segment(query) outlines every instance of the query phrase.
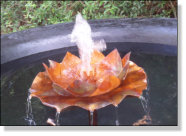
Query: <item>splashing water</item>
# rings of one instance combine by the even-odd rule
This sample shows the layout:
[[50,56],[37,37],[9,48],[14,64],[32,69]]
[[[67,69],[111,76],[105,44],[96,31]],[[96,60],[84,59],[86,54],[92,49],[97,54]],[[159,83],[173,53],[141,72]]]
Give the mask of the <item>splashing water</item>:
[[83,75],[84,70],[87,74],[88,76],[91,69],[90,63],[91,59],[91,55],[94,49],[101,51],[105,50],[106,49],[106,45],[104,40],[102,40],[94,42],[91,35],[91,28],[87,21],[82,17],[80,13],[78,13],[76,17],[76,20],[74,28],[71,35],[71,42],[75,42],[77,45],[79,50],[79,54],[82,61],[81,70],[81,78]]
[[47,123],[53,126],[56,126],[55,121],[53,119],[49,118],[48,117]]
[[25,119],[28,123],[28,125],[32,125],[35,126],[36,124],[34,120],[34,118],[32,112],[31,100],[30,93],[28,93],[27,101],[26,108],[26,115]]
[[60,117],[60,112],[56,112],[55,119],[48,118],[47,123],[53,126],[60,126],[60,119],[59,121]]

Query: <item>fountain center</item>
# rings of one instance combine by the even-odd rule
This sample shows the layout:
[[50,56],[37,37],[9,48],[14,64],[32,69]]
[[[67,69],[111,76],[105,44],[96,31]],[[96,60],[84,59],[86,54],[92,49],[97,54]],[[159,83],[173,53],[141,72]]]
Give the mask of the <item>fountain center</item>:
[[76,17],[75,23],[71,36],[71,42],[75,42],[77,45],[79,52],[80,58],[82,62],[81,66],[80,64],[81,70],[80,74],[82,78],[84,71],[89,77],[90,72],[92,69],[90,64],[91,60],[91,58],[93,50],[95,50],[102,51],[106,49],[106,45],[104,40],[102,40],[95,42],[93,41],[91,33],[91,28],[87,21],[84,19],[80,13],[78,13]]

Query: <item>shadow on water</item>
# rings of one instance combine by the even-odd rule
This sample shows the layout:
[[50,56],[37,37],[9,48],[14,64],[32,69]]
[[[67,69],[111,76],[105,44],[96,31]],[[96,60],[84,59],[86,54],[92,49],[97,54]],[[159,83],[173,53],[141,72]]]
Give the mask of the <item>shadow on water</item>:
[[[116,109],[114,106],[110,105],[104,108],[97,110],[97,122],[96,122],[98,126],[113,126],[118,125],[123,126],[140,125],[140,123],[146,121],[147,124],[143,124],[141,125],[166,126],[177,126],[177,56],[160,55],[147,53],[138,52],[132,51],[131,56],[131,60],[135,62],[139,66],[143,67],[147,74],[148,78],[148,89],[145,93],[140,99],[133,97],[128,97],[121,102]],[[31,85],[33,80],[37,73],[44,70],[44,69],[41,63],[43,61],[48,64],[47,60],[50,59],[60,62],[66,53],[58,53],[49,58],[46,58],[41,60],[25,66],[14,71],[8,73],[1,76],[1,125],[23,125],[49,125],[46,120],[49,118],[53,119],[58,125],[69,126],[85,126],[89,125],[89,116],[88,111],[77,107],[69,107],[59,114],[56,115],[55,109],[45,106],[36,98],[32,98],[31,100],[27,97],[28,93],[28,90]],[[122,51],[118,48],[121,58],[129,51]],[[102,53],[106,55],[113,49],[108,49]],[[71,53],[78,55],[77,50],[72,50]]]

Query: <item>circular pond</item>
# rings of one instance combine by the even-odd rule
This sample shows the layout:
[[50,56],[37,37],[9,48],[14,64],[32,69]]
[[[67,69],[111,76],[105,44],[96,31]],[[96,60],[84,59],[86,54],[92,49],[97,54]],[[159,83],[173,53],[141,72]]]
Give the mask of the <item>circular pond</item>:
[[[143,68],[147,74],[148,80],[148,89],[146,90],[144,95],[148,93],[149,94],[148,98],[149,102],[148,107],[152,121],[150,125],[177,125],[177,46],[175,30],[177,30],[175,20],[152,20],[143,19],[135,20],[105,20],[103,24],[98,21],[90,22],[93,28],[95,39],[104,38],[107,44],[107,50],[103,52],[105,56],[114,49],[117,48],[121,57],[122,57],[131,50],[131,60]],[[28,91],[34,78],[39,71],[44,71],[44,67],[42,65],[42,61],[48,65],[48,59],[61,62],[67,51],[68,51],[78,56],[78,48],[68,41],[68,38],[62,40],[67,40],[62,42],[59,37],[63,37],[69,33],[73,24],[63,24],[63,35],[59,34],[58,25],[40,28],[24,31],[2,36],[1,75],[1,125],[28,125],[29,123],[25,119],[26,115],[26,111]],[[146,113],[140,100],[140,99],[133,97],[127,97],[121,102],[117,108],[111,105],[96,111],[97,119],[96,121],[97,125],[116,125],[116,121],[118,120],[120,125],[128,126],[136,124],[143,118]],[[61,112],[59,120],[60,125],[89,125],[89,115],[87,111],[78,107],[70,107]],[[45,106],[36,98],[32,98],[32,112],[36,125],[50,125],[46,122],[48,118],[55,119],[56,110],[55,109]],[[130,30],[126,35],[126,31],[122,33],[121,27]],[[152,34],[153,30],[156,33],[159,29],[159,35]],[[109,35],[112,30],[116,33],[113,36]],[[145,24],[148,27],[143,30],[143,28]],[[64,28],[65,25],[70,30]],[[130,27],[126,25],[130,23]],[[109,33],[108,35],[102,33]],[[24,36],[25,33],[29,35]],[[168,41],[172,36],[173,38]],[[60,41],[62,45],[60,46]]]

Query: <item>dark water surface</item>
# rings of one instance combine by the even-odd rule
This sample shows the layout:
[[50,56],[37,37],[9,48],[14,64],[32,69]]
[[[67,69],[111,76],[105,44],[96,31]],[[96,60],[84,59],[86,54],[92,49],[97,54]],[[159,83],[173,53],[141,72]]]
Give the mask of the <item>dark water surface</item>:
[[[152,119],[152,125],[177,125],[177,60],[176,56],[153,55],[141,53],[133,52],[131,54],[131,60],[135,62],[139,66],[143,67],[147,74],[149,83],[148,86],[149,95],[150,115]],[[33,64],[25,66],[14,71],[5,74],[1,76],[1,125],[28,125],[28,122],[25,121],[28,90],[31,85],[33,80],[39,71],[45,71],[40,61]],[[111,105],[101,109],[97,110],[97,125],[114,125],[117,117],[119,121],[120,125],[131,125],[138,120],[142,118],[145,114],[139,99],[134,97],[128,97],[122,101],[117,108],[118,116],[116,117],[116,111],[115,107]],[[60,115],[59,123],[62,125],[89,125],[89,118],[88,111],[77,107],[69,107],[63,111]],[[45,106],[36,98],[32,98],[32,107],[34,119],[37,125],[48,125],[46,122],[48,118],[55,119],[55,109]],[[63,58],[65,54],[61,53],[48,58],[60,62]],[[122,58],[127,52],[123,52],[119,51]],[[78,55],[78,51],[69,51],[72,53]],[[111,50],[109,49],[103,53],[108,54]],[[43,61],[48,64],[46,57]]]

